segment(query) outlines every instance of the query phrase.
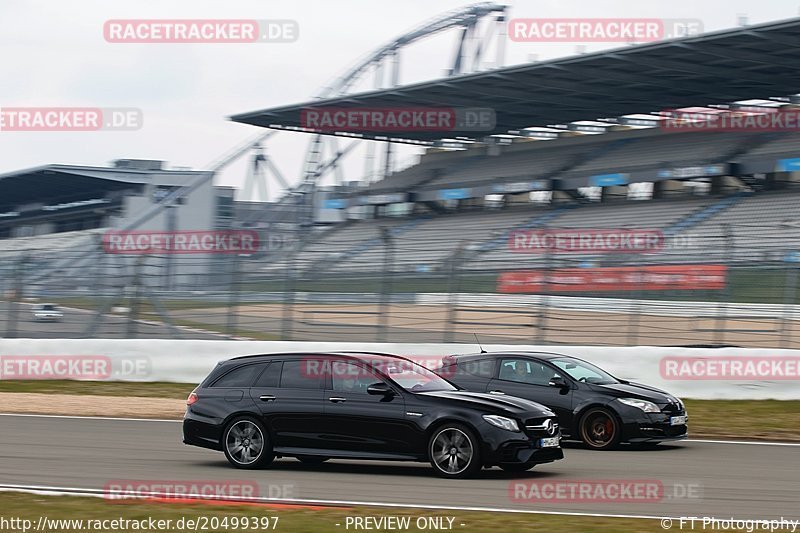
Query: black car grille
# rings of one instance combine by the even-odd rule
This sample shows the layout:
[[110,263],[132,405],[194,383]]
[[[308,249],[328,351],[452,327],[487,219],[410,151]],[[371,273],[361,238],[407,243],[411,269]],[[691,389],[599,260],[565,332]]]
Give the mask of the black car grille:
[[678,425],[676,426],[669,426],[663,430],[665,435],[669,437],[675,437],[683,435],[687,432],[687,425]]
[[666,414],[673,415],[683,414],[684,410],[683,405],[678,402],[672,401],[668,403],[660,405],[662,412]]
[[[559,435],[559,426],[556,418],[550,417],[541,417],[539,418],[533,418],[525,420],[524,425],[525,425],[524,432],[531,437],[542,438],[553,437]],[[547,423],[549,420],[552,425],[552,429],[547,429],[550,427]]]

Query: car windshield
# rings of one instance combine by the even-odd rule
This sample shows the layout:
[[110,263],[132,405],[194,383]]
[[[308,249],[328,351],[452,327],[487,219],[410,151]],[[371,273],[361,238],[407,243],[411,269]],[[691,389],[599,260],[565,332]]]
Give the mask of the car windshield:
[[55,311],[56,309],[55,305],[51,304],[43,304],[40,309],[43,311]]
[[573,379],[587,383],[600,385],[607,384],[618,383],[618,380],[598,367],[581,360],[564,357],[566,358],[553,359],[549,361]]
[[388,376],[395,382],[407,391],[414,392],[447,391],[454,391],[458,389],[447,381],[428,369],[412,361],[380,356],[376,356],[365,359],[374,369]]

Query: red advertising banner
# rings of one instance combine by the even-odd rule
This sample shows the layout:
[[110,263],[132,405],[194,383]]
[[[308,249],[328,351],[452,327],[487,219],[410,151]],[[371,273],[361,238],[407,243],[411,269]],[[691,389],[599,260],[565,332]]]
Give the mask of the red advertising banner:
[[249,230],[221,230],[217,231],[108,231],[103,236],[104,251],[109,254],[147,254],[151,253],[168,254],[224,254],[255,253],[259,247],[259,238],[257,232]]
[[535,293],[544,291],[557,292],[589,292],[651,290],[719,290],[724,288],[727,274],[727,267],[723,265],[668,265],[664,266],[578,268],[548,270],[536,270],[501,273],[498,279],[498,291],[504,293]]

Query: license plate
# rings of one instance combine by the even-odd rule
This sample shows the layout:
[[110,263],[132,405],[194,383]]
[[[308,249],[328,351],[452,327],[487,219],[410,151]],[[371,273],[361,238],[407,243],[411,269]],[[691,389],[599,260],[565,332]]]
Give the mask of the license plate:
[[549,438],[544,438],[540,439],[540,447],[544,448],[551,447],[558,447],[560,444],[560,439],[557,437],[553,437]]
[[670,418],[670,425],[672,426],[681,425],[685,425],[687,421],[687,416],[685,415],[681,415],[683,416],[675,416]]

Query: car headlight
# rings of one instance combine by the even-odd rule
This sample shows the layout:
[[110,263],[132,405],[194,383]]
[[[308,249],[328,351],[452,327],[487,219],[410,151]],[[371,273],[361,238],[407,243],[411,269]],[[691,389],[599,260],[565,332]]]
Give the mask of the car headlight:
[[498,415],[483,415],[483,419],[495,426],[499,428],[514,432],[519,432],[519,427],[516,421],[510,418]]
[[624,404],[633,407],[640,409],[647,413],[658,413],[662,411],[657,405],[652,402],[644,400],[633,398],[620,398],[619,401]]

